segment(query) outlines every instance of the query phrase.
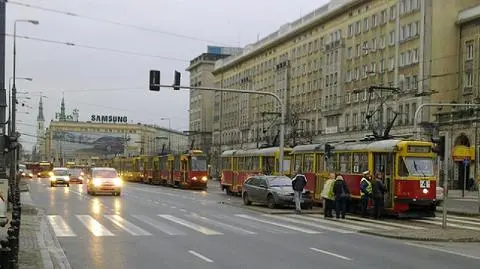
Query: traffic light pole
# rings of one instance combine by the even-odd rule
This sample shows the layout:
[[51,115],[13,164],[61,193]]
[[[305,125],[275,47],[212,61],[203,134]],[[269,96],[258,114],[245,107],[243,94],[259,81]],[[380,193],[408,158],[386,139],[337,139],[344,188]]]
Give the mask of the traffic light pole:
[[[265,95],[274,97],[280,105],[281,109],[281,113],[280,136],[280,153],[279,160],[280,164],[279,166],[281,174],[284,174],[285,169],[284,168],[284,147],[285,125],[285,121],[286,105],[279,96],[273,93],[269,92],[254,91],[250,90],[231,89],[210,87],[195,87],[176,85],[166,85],[151,83],[150,88],[152,91],[152,86],[155,87],[163,88],[186,89],[191,90],[210,91],[214,91],[236,93],[243,93],[250,94]],[[179,80],[177,77],[175,81]]]

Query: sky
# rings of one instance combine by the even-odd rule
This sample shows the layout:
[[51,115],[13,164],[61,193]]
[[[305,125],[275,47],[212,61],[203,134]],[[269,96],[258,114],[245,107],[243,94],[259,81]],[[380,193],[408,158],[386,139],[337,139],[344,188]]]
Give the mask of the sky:
[[[161,70],[161,84],[172,84],[174,70],[182,71],[182,85],[189,85],[189,77],[186,71],[189,61],[207,50],[207,45],[243,47],[275,31],[284,24],[295,20],[328,2],[324,0],[249,0],[235,1],[213,0],[10,0],[7,6],[7,34],[13,34],[13,22],[17,19],[39,20],[39,24],[17,23],[17,35],[57,41],[62,44],[17,38],[17,77],[32,77],[32,81],[17,80],[17,91],[29,93],[18,95],[25,106],[18,108],[18,129],[22,133],[35,135],[39,96],[44,95],[44,113],[46,120],[46,127],[60,109],[61,100],[64,95],[67,114],[78,108],[81,122],[88,120],[92,114],[126,116],[133,123],[157,124],[168,128],[168,122],[159,118],[171,118],[171,127],[180,131],[188,130],[188,91],[175,91],[163,88],[160,92],[149,92],[148,87],[148,73],[151,68]],[[6,37],[6,88],[12,73],[13,38]],[[21,141],[30,149],[35,138],[24,136]],[[48,8],[64,12],[63,13],[48,12]],[[31,5],[38,8],[20,6],[18,3]],[[64,44],[73,42],[77,46],[69,46]],[[64,13],[74,13],[79,16],[72,16]],[[115,22],[115,24],[104,22],[100,20]],[[125,24],[137,26],[128,28]],[[119,50],[129,53],[114,52]],[[154,31],[141,30],[146,28]]]

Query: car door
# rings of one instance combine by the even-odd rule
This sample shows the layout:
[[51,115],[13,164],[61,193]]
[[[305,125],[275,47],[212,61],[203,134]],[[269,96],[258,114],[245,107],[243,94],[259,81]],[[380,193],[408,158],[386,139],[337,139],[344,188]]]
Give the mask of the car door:
[[256,201],[255,198],[256,189],[255,187],[257,179],[254,177],[250,177],[244,184],[244,192],[246,192],[248,196],[250,201]]
[[258,180],[257,191],[257,198],[259,202],[265,203],[267,202],[268,188],[268,184],[267,179],[263,178],[259,178]]

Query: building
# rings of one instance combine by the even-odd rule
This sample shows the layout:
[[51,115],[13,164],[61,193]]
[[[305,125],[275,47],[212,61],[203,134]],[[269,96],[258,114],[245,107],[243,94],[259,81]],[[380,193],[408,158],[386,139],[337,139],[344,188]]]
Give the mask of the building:
[[[446,107],[439,109],[436,114],[440,135],[446,135],[446,148],[451,149],[451,152],[447,152],[449,166],[449,170],[448,174],[451,179],[450,183],[450,188],[456,188],[463,189],[464,184],[467,190],[471,185],[471,179],[475,179],[479,180],[479,156],[476,152],[479,147],[478,127],[480,115],[478,109],[472,106],[468,107],[454,107],[450,108]],[[459,49],[458,66],[459,64],[458,88],[457,95],[452,98],[452,102],[462,104],[480,104],[480,5],[461,10],[458,14],[456,23],[459,33],[457,41]]]
[[[461,68],[458,55],[461,47],[459,40],[461,31],[457,24],[457,18],[460,11],[478,4],[477,0],[440,1],[430,0],[346,0],[342,1],[332,1],[297,20],[282,26],[275,32],[255,43],[246,46],[242,53],[217,61],[213,73],[218,86],[227,88],[248,89],[276,93],[286,104],[286,145],[294,145],[302,143],[352,140],[359,139],[374,132],[381,134],[392,124],[391,135],[412,137],[413,116],[419,105],[423,103],[460,101],[458,94]],[[264,143],[277,144],[280,121],[280,106],[273,97],[256,95],[216,93],[214,107],[214,125],[213,140],[221,150],[243,147],[255,147]],[[422,138],[428,139],[431,133],[436,130],[434,125],[436,109],[424,108],[417,119],[421,123],[418,132]]]
[[[208,154],[211,154],[212,142],[213,118],[213,112],[212,105],[214,101],[214,91],[204,91],[192,90],[190,93],[189,118],[189,129],[190,143],[194,143],[194,147],[199,148]],[[190,86],[197,87],[215,87],[215,82],[212,73],[216,61],[233,54],[241,52],[242,48],[208,46],[208,52],[202,54],[190,61],[190,66],[186,69],[190,74]]]
[[39,102],[38,112],[37,119],[36,141],[34,148],[32,150],[32,157],[38,160],[38,155],[43,153],[41,149],[44,148],[45,126],[45,121],[43,109],[43,100],[41,95]]
[[99,158],[111,158],[117,156],[126,156],[155,155],[164,152],[169,152],[169,147],[171,152],[181,152],[188,149],[188,137],[182,133],[151,125],[121,123],[97,122],[51,121],[49,126],[46,131],[45,140],[45,146],[43,159],[52,161],[57,165],[61,165],[68,161],[85,164],[91,164],[92,160]]

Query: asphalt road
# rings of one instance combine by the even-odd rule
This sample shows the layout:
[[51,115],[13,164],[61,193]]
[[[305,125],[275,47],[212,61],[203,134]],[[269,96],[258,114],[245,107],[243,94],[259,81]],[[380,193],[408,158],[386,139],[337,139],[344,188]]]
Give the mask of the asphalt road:
[[[127,183],[121,197],[86,195],[83,185],[50,188],[46,179],[33,179],[30,184],[31,197],[35,204],[46,209],[48,221],[58,238],[73,269],[100,268],[104,269],[135,268],[189,269],[270,268],[282,269],[293,268],[396,268],[457,268],[478,268],[480,256],[478,251],[467,251],[450,246],[428,245],[398,241],[359,234],[354,230],[359,227],[349,220],[343,221],[324,220],[316,216],[294,215],[271,216],[218,202],[228,198],[215,189],[204,191],[191,191],[139,184]],[[370,224],[369,228],[376,229],[383,226]]]

